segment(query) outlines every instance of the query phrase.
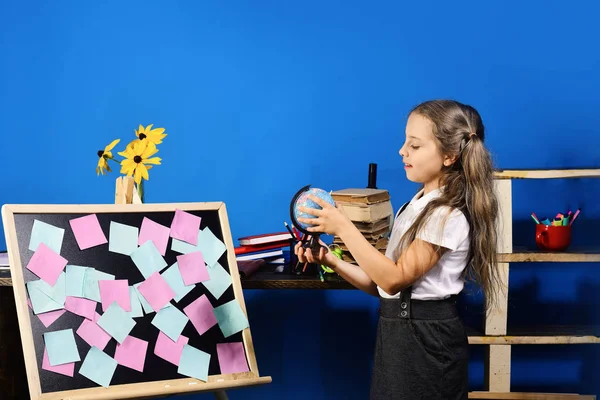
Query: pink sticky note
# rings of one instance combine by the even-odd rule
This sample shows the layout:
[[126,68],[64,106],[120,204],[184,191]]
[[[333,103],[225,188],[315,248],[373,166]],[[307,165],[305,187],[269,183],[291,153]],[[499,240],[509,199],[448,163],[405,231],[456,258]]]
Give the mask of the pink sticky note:
[[61,316],[67,311],[64,310],[54,310],[56,311],[51,311],[46,313],[38,314],[37,315],[37,316],[45,327],[47,328],[52,324]]
[[118,364],[138,371],[143,373],[148,343],[149,342],[128,335],[121,344],[117,344],[116,347],[114,359],[118,362]]
[[138,291],[142,294],[153,310],[157,312],[173,299],[176,294],[159,272],[155,272],[138,286]]
[[178,209],[177,208],[171,225],[170,234],[171,237],[186,242],[195,246],[197,245],[198,237],[201,221],[201,217],[192,214]]
[[179,367],[179,363],[184,346],[189,342],[189,338],[182,335],[180,335],[176,343],[161,331],[159,331],[154,350],[154,354]]
[[[47,328],[53,323],[62,315],[67,311],[63,309],[61,310],[57,310],[39,314],[36,314],[37,316],[45,327]],[[27,298],[27,301],[29,308],[33,310],[33,308],[31,302],[29,298]]]
[[55,366],[50,365],[50,364],[46,348],[44,351],[42,366],[42,369],[68,376],[73,377],[74,373],[74,368],[75,362],[63,364]]
[[193,252],[176,256],[178,267],[185,285],[190,285],[209,280],[210,278],[202,253],[198,250]]
[[105,312],[112,303],[116,301],[118,305],[126,311],[131,313],[131,303],[128,280],[124,279],[119,279],[115,280],[102,280],[98,281],[102,306],[102,311]]
[[52,250],[43,243],[41,242],[26,267],[28,269],[50,285],[54,287],[58,278],[63,271],[67,264],[67,260]]
[[92,214],[86,216],[73,219],[69,221],[75,237],[80,249],[82,250],[103,244],[108,243],[108,241],[100,225],[96,214]]
[[82,316],[90,320],[94,320],[96,306],[96,302],[88,299],[69,296],[67,296],[65,302],[65,309],[77,315]]
[[101,316],[100,314],[96,312],[94,317],[93,322],[97,322],[100,318]]
[[146,241],[151,240],[162,255],[165,256],[166,251],[169,239],[170,229],[167,227],[157,223],[146,217],[144,217],[141,226],[138,239],[138,246],[143,245]]
[[82,323],[76,332],[83,340],[91,346],[95,346],[101,350],[105,350],[104,349],[112,337],[102,329],[96,322],[100,316],[98,313],[95,313],[94,320],[95,321],[91,321],[85,318]]
[[248,372],[249,370],[242,342],[234,342],[232,343],[219,343],[216,345],[218,358],[221,371],[222,374]]
[[217,324],[217,320],[214,314],[212,305],[206,295],[203,295],[183,309],[184,312],[188,317],[200,335],[204,333],[213,326]]

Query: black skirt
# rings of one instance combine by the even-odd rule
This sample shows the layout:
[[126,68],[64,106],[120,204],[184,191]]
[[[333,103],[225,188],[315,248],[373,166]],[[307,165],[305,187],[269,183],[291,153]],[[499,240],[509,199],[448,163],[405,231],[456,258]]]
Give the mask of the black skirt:
[[444,300],[410,300],[411,289],[403,291],[400,299],[389,299],[381,298],[370,396],[370,400],[455,400],[468,398],[468,340],[461,320],[457,313],[455,297]]

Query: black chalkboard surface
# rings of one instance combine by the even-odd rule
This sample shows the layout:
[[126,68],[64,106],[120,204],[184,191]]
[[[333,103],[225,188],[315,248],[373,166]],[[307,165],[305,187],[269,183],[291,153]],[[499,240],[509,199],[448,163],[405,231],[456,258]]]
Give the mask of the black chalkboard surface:
[[[49,311],[61,314],[55,321],[43,323],[41,318],[42,312],[34,313],[30,291],[37,290],[26,284],[35,281],[46,281],[46,287],[58,288],[60,281],[48,277],[44,271],[31,266],[36,264],[43,269],[50,260],[32,260],[37,252],[50,251],[66,260],[66,265],[61,274],[72,288],[73,276],[65,272],[70,265],[89,268],[114,276],[114,280],[127,280],[127,285],[132,287],[148,279],[136,263],[132,255],[113,250],[123,247],[123,240],[111,231],[111,224],[120,224],[138,229],[139,241],[145,240],[150,226],[162,226],[162,233],[169,231],[163,256],[164,264],[157,273],[162,275],[178,261],[178,257],[196,251],[205,252],[205,272],[218,267],[210,258],[217,248],[218,263],[229,275],[231,282],[226,288],[212,293],[205,278],[177,300],[172,297],[168,304],[187,314],[186,307],[202,296],[206,297],[214,309],[231,302],[238,305],[247,321],[246,312],[225,205],[221,202],[205,203],[100,205],[6,205],[1,208],[11,267],[13,283],[30,391],[32,399],[77,398],[111,399],[161,396],[176,393],[223,390],[227,388],[269,383],[270,377],[259,377],[250,331],[249,324],[235,332],[222,327],[223,314],[220,320],[200,334],[190,318],[180,334],[188,338],[187,346],[210,355],[207,379],[197,378],[185,371],[177,371],[180,367],[153,353],[160,331],[152,322],[158,313],[150,309],[147,301],[141,315],[132,318],[136,323],[127,335],[148,342],[142,371],[115,361],[120,339],[112,337],[101,351],[117,364],[108,384],[104,385],[79,372],[92,346],[77,331],[85,321],[93,322],[67,305],[72,298],[61,304],[65,308]],[[44,352],[50,355],[47,333],[72,329],[79,358],[72,366],[72,376],[43,368]],[[216,345],[224,343],[242,343],[248,369],[223,371]],[[200,217],[198,243],[186,243],[180,238],[181,224],[177,229],[174,224],[176,214]],[[77,227],[75,222],[84,218],[97,221],[106,241],[85,244],[86,236],[94,230],[91,226]],[[50,236],[48,229],[61,229],[62,241],[57,245],[57,235]],[[104,313],[102,301],[95,303],[95,311],[101,317]],[[161,247],[157,239],[151,239],[152,243],[160,253]],[[207,238],[211,238],[215,243],[200,243]],[[130,298],[133,304],[141,294],[135,299],[135,290]],[[87,368],[92,366],[91,355]],[[136,250],[145,243],[137,243]],[[53,360],[57,357],[54,349]]]

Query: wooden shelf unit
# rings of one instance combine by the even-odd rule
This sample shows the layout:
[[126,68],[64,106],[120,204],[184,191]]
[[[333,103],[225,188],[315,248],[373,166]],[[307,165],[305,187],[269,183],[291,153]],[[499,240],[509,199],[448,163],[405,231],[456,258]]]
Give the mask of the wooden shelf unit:
[[561,179],[584,178],[600,178],[600,169],[588,169],[544,170],[499,170],[495,172],[495,182],[500,205],[499,234],[500,242],[498,247],[499,263],[504,289],[500,307],[493,312],[486,310],[485,328],[483,334],[469,334],[469,343],[475,345],[487,345],[485,369],[486,391],[470,393],[469,398],[478,399],[538,399],[543,400],[593,399],[597,397],[571,394],[527,393],[510,393],[511,359],[511,345],[591,344],[600,343],[600,339],[597,335],[598,330],[558,327],[536,327],[529,330],[523,329],[513,332],[507,332],[508,297],[508,284],[510,263],[537,262],[600,262],[600,249],[573,249],[563,252],[542,252],[513,248],[512,239],[512,180],[517,179]]

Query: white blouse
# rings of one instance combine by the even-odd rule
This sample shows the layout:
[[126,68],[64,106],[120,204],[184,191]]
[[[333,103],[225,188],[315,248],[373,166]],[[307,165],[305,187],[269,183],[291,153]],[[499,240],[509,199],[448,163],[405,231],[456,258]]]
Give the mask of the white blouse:
[[[470,243],[469,238],[470,229],[467,219],[461,211],[455,209],[450,212],[450,207],[440,207],[434,211],[429,220],[417,235],[419,239],[448,249],[434,267],[412,285],[412,299],[426,300],[443,299],[460,292],[464,286],[464,280],[461,275],[466,265]],[[387,257],[396,262],[401,254],[399,243],[402,236],[410,227],[427,204],[441,194],[441,189],[436,189],[423,196],[423,190],[419,191],[413,198],[402,213],[396,217],[394,223],[386,252]],[[386,298],[400,298],[400,292],[390,296],[378,286],[380,296]]]

